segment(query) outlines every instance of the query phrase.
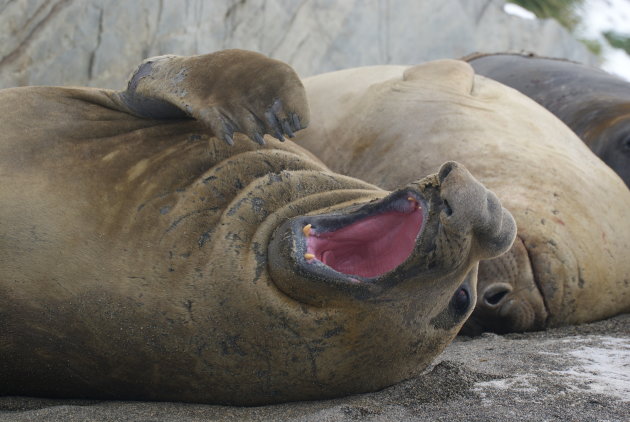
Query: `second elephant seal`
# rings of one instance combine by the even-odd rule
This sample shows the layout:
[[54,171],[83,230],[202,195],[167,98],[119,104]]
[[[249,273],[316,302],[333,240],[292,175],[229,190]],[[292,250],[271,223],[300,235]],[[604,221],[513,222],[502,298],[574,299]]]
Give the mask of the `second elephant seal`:
[[465,58],[480,75],[486,76],[518,90],[546,108],[568,125],[589,147],[598,156],[616,172],[630,188],[630,83],[602,70],[566,60],[541,57],[529,54],[502,54],[475,54]]
[[472,67],[463,61],[445,60],[413,66],[379,66],[351,69],[311,77],[304,81],[311,109],[312,126],[298,135],[298,142],[314,153],[334,170],[389,188],[413,179],[416,172],[433,172],[446,160],[454,159],[462,163],[495,192],[514,216],[518,227],[517,239],[511,250],[500,258],[480,263],[478,304],[467,326],[469,332],[492,330],[501,332],[530,330],[597,320],[630,310],[630,217],[630,192],[616,174],[602,162],[556,117],[524,95],[495,81],[476,75]]

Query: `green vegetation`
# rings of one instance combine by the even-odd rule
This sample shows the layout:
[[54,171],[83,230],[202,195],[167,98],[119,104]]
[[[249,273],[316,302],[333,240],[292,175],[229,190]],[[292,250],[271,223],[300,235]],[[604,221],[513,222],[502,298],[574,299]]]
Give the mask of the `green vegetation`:
[[[572,32],[580,23],[580,17],[578,13],[579,7],[583,4],[584,0],[506,0],[512,3],[516,4],[532,12],[539,18],[551,18],[555,20]],[[598,40],[584,39],[579,40],[594,54],[598,56],[602,54],[602,45]],[[623,48],[630,53],[630,38],[621,36],[619,34],[609,33],[613,39],[617,40],[626,47],[618,47]],[[604,34],[610,44],[615,46],[608,35]]]
[[508,0],[534,13],[539,18],[552,18],[557,20],[562,25],[572,31],[580,21],[579,17],[576,10],[583,2],[583,0]]
[[604,36],[610,45],[613,47],[622,49],[626,51],[626,53],[630,54],[630,36],[622,34],[612,31],[608,31],[603,33]]
[[[539,18],[551,18],[556,20],[562,25],[572,32],[580,22],[580,17],[578,13],[578,8],[583,4],[584,0],[506,0],[512,3],[516,4],[532,12]],[[614,31],[607,31],[602,34],[612,47],[623,49],[630,55],[630,35],[626,34],[622,34]],[[588,39],[579,39],[593,54],[600,56],[602,52],[602,45],[600,41]]]
[[579,41],[585,45],[589,51],[599,57],[602,53],[602,45],[598,40],[588,39],[579,39]]

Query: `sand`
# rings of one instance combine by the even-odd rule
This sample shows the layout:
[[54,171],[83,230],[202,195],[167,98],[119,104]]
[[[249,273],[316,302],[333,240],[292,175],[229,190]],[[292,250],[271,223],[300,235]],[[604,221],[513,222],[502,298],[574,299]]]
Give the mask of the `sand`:
[[584,421],[630,421],[630,313],[605,321],[573,327],[567,327],[532,333],[504,335],[487,334],[474,338],[460,337],[442,354],[425,374],[378,392],[325,401],[301,402],[259,407],[237,407],[172,403],[124,402],[58,400],[18,397],[0,397],[0,421],[277,421]]

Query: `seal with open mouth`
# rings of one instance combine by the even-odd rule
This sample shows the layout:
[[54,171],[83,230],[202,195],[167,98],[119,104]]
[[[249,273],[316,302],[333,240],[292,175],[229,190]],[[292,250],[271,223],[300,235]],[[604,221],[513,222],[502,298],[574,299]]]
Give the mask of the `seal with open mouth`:
[[255,53],[229,51],[189,58],[164,57],[144,62],[123,93],[96,89],[35,87],[0,90],[0,180],[0,394],[244,404],[248,405],[332,397],[380,389],[418,373],[452,340],[474,305],[477,262],[508,250],[516,233],[513,219],[494,196],[457,163],[446,163],[438,173],[389,193],[365,182],[331,172],[320,161],[295,144],[261,136],[264,132],[282,139],[305,127],[309,118],[301,81],[288,66]]
[[518,236],[510,251],[496,259],[480,263],[477,308],[466,325],[467,333],[489,330],[502,332],[531,330],[597,320],[630,311],[630,260],[626,258],[630,249],[630,192],[617,175],[603,163],[557,118],[527,97],[510,88],[475,74],[471,66],[463,61],[445,60],[414,66],[377,66],[344,70],[307,78],[304,82],[310,105],[312,126],[298,135],[297,141],[311,151],[334,170],[390,189],[414,179],[416,172],[434,172],[443,161],[452,159],[462,163],[484,184],[494,191],[514,216],[518,227]]

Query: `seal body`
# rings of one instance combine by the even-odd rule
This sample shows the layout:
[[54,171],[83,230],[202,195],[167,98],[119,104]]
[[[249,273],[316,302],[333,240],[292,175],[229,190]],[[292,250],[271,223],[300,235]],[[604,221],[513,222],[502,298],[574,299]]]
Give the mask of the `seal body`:
[[454,159],[462,163],[495,192],[515,217],[518,233],[514,246],[506,255],[480,264],[477,307],[467,325],[468,333],[490,330],[503,332],[530,330],[596,320],[630,310],[630,262],[626,258],[630,240],[630,193],[619,177],[605,165],[561,122],[542,107],[518,92],[474,73],[471,66],[462,61],[444,60],[412,67],[380,66],[351,69],[311,77],[304,81],[311,109],[312,126],[298,136],[298,142],[313,152],[335,171],[354,176],[387,188],[412,180],[415,172],[433,172],[443,160]]
[[564,60],[540,57],[522,54],[475,54],[465,58],[478,74],[491,78],[520,91],[546,108],[568,125],[589,147],[598,156],[605,162],[630,186],[630,83],[599,69]]
[[[474,307],[477,261],[506,251],[515,236],[514,221],[493,196],[458,163],[445,164],[439,173],[390,193],[362,181],[333,173],[301,147],[267,137],[259,145],[234,132],[243,132],[259,142],[264,132],[289,137],[309,120],[302,85],[290,67],[251,52],[232,51],[188,58],[159,58],[141,65],[124,92],[77,88],[28,87],[0,91],[1,128],[0,144],[0,394],[247,404],[323,398],[379,389],[418,373],[449,343]],[[219,84],[215,81],[247,74],[252,68],[263,83]],[[463,206],[471,198],[482,198],[483,207]]]

